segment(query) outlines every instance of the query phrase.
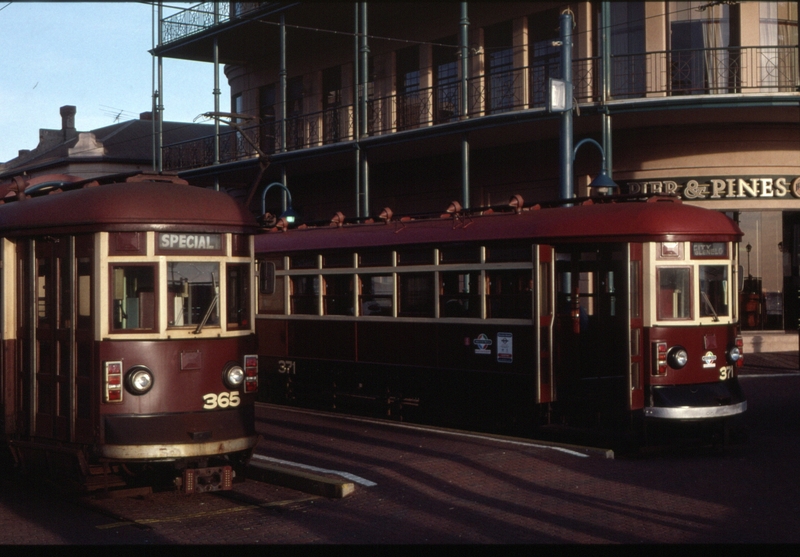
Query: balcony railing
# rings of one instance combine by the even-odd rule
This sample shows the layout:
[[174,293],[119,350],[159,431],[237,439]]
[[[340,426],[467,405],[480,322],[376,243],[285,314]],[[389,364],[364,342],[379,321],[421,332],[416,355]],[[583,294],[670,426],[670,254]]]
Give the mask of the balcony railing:
[[162,44],[168,44],[183,38],[206,30],[212,27],[243,16],[274,4],[263,2],[203,2],[179,11],[162,19]]
[[[611,57],[611,100],[666,97],[685,95],[719,95],[743,93],[782,93],[799,91],[798,52],[796,47],[743,47],[739,48],[665,51]],[[376,136],[449,123],[461,119],[461,81],[453,80],[435,86],[367,100],[367,135]],[[559,64],[551,58],[534,60],[530,66],[468,78],[468,118],[475,118],[512,111],[546,107],[548,77],[560,77]],[[345,104],[320,110],[286,116],[286,151],[289,151],[354,140],[354,104]],[[186,169],[210,165],[214,162],[213,137],[164,146],[164,168],[170,170]],[[588,104],[600,102],[600,59],[590,58],[573,61],[574,96],[578,103]],[[271,119],[243,130],[267,155],[282,151],[280,122]],[[220,163],[255,157],[256,152],[239,132],[227,131],[220,134]],[[338,98],[355,98],[351,91],[342,91]]]

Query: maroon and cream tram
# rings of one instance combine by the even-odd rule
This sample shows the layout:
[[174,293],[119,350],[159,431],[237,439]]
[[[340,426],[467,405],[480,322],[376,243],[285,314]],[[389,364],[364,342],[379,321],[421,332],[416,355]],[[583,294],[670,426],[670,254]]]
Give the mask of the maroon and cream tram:
[[80,480],[88,487],[93,477],[102,485],[126,474],[144,474],[152,468],[182,476],[184,490],[228,489],[236,469],[246,463],[257,441],[253,412],[258,383],[255,349],[252,239],[257,223],[247,210],[227,194],[191,186],[176,177],[139,174],[92,181],[61,175],[31,179],[17,178],[2,185],[0,211],[2,330],[2,414],[4,436],[17,464],[32,474],[50,473]]
[[259,280],[257,329],[264,399],[272,402],[334,408],[357,413],[362,406],[407,420],[494,429],[499,424],[527,425],[557,420],[586,427],[660,421],[720,421],[744,412],[747,405],[736,376],[742,361],[742,341],[737,329],[737,244],[742,232],[726,215],[682,204],[678,198],[576,200],[574,206],[523,207],[517,195],[508,208],[466,211],[453,204],[447,213],[430,218],[392,218],[389,209],[372,222],[348,223],[339,213],[329,225],[298,229],[274,228],[255,238]]

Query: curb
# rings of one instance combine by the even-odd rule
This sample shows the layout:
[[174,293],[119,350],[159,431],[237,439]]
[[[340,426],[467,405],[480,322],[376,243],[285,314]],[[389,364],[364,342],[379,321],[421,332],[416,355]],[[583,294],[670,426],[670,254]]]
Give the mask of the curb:
[[279,466],[250,461],[246,473],[248,479],[254,480],[329,498],[343,498],[353,493],[355,488],[353,482],[347,482]]

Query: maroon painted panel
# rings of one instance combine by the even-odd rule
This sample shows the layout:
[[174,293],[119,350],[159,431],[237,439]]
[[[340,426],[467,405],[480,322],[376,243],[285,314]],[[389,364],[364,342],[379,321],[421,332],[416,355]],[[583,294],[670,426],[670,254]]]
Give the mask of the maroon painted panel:
[[336,360],[352,361],[354,357],[355,345],[355,323],[351,321],[317,320],[312,321],[300,320],[293,320],[288,323],[288,343],[291,348],[289,353],[289,357],[300,358]]
[[129,182],[90,187],[16,201],[0,205],[0,233],[7,236],[101,230],[172,230],[212,232],[253,232],[257,226],[254,217],[241,203],[224,193],[186,185],[149,182]]
[[[225,364],[233,360],[242,364],[242,355],[255,353],[255,336],[202,340],[126,341],[106,341],[99,343],[98,376],[102,376],[102,366],[105,361],[122,360],[125,372],[135,365],[145,365],[153,372],[154,380],[152,389],[144,395],[136,396],[124,391],[122,403],[101,403],[100,410],[102,415],[119,414],[156,414],[178,412],[212,412],[216,410],[204,410],[204,395],[211,393],[217,394],[232,391],[222,381]],[[192,356],[197,365],[181,370],[182,354],[196,351],[201,352]],[[246,395],[240,391],[241,405],[252,403],[256,395]]]
[[288,353],[287,340],[288,336],[287,329],[287,324],[286,320],[256,319],[256,329],[258,350],[258,354],[268,355],[276,357],[286,357]]
[[[729,366],[725,354],[727,349],[734,344],[736,334],[734,325],[713,325],[700,328],[696,327],[656,327],[645,329],[644,349],[645,363],[645,380],[652,385],[666,385],[704,383],[712,383],[720,380],[719,368],[723,366]],[[652,343],[657,340],[667,342],[668,348],[679,344],[686,349],[689,359],[685,367],[679,370],[668,369],[664,376],[652,376],[653,348]],[[713,366],[705,367],[703,359],[710,352],[715,358]],[[707,347],[706,337],[713,336],[717,348]]]
[[269,232],[256,236],[256,253],[280,252],[285,253],[309,249],[348,249],[369,247],[409,245],[436,245],[449,242],[468,242],[525,238],[542,243],[571,242],[585,241],[589,238],[598,242],[659,241],[738,241],[742,234],[737,225],[722,213],[676,202],[626,202],[532,210],[517,214],[503,213],[455,218],[422,219],[399,222],[345,225],[340,227],[326,227],[295,229],[284,232]]

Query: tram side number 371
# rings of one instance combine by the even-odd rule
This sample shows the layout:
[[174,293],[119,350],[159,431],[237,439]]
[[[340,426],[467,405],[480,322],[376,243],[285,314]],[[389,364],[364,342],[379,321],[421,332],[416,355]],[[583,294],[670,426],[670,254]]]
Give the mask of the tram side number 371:
[[296,374],[296,366],[295,361],[289,360],[278,360],[278,367],[277,372],[283,374]]

